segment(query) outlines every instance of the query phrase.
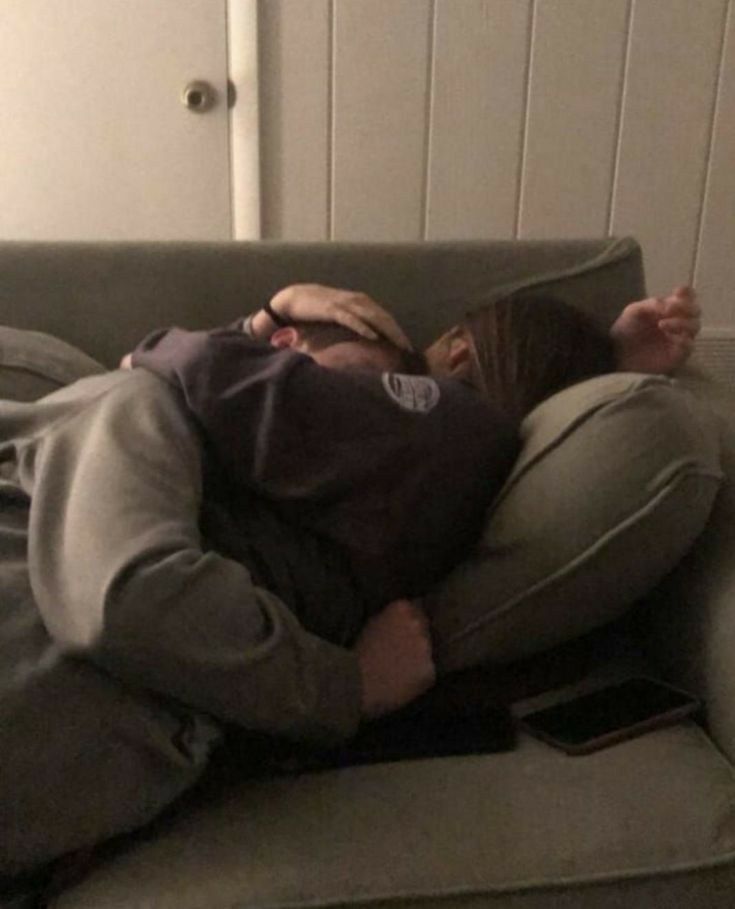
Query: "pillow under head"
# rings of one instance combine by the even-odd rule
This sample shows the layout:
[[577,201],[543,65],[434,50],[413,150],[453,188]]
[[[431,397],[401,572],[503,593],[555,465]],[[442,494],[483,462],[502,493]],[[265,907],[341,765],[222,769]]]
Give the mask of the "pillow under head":
[[717,429],[707,412],[671,378],[617,372],[591,379],[557,393],[534,409],[523,422],[523,448],[517,464],[491,510],[479,545],[426,601],[433,628],[437,664],[443,672],[489,662],[507,663],[543,651],[617,618],[671,570],[703,530],[722,479]]

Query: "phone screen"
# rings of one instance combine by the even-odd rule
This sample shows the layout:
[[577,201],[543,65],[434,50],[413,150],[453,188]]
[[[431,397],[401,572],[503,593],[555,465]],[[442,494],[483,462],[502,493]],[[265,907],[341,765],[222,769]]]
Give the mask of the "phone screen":
[[521,721],[531,731],[570,745],[580,745],[618,730],[625,729],[660,716],[680,711],[693,712],[700,706],[698,700],[691,695],[650,679],[636,678],[591,693],[569,701],[524,716]]

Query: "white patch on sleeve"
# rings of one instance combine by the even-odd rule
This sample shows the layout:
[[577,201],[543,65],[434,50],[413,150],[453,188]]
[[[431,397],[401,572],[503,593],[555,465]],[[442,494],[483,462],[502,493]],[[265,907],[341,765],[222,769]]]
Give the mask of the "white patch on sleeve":
[[382,378],[383,386],[390,397],[402,408],[408,411],[424,413],[430,412],[440,400],[440,390],[436,381],[430,377],[424,376],[408,375],[397,373],[383,373]]

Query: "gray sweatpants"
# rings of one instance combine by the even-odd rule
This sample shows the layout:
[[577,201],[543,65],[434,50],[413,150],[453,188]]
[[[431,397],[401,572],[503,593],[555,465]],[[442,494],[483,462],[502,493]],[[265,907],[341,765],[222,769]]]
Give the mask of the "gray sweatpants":
[[25,507],[9,507],[0,494],[0,691],[0,741],[0,875],[15,875],[72,850],[90,845],[147,823],[198,779],[219,736],[218,726],[203,714],[122,684],[89,662],[63,657],[48,635],[33,602],[26,563]]

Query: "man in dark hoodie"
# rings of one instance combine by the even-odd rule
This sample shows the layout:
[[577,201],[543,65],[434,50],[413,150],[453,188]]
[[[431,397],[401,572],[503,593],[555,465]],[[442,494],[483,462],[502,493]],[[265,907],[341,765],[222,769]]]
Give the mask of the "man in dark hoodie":
[[287,326],[276,332],[268,343],[254,341],[238,328],[191,332],[176,328],[152,333],[132,354],[132,364],[156,373],[178,392],[202,431],[210,461],[208,502],[237,504],[229,509],[242,559],[256,579],[293,609],[306,628],[336,643],[350,645],[367,619],[396,598],[419,598],[454,567],[477,538],[488,507],[508,473],[519,447],[514,424],[466,383],[426,377],[424,358],[383,341],[367,341],[335,326]]

